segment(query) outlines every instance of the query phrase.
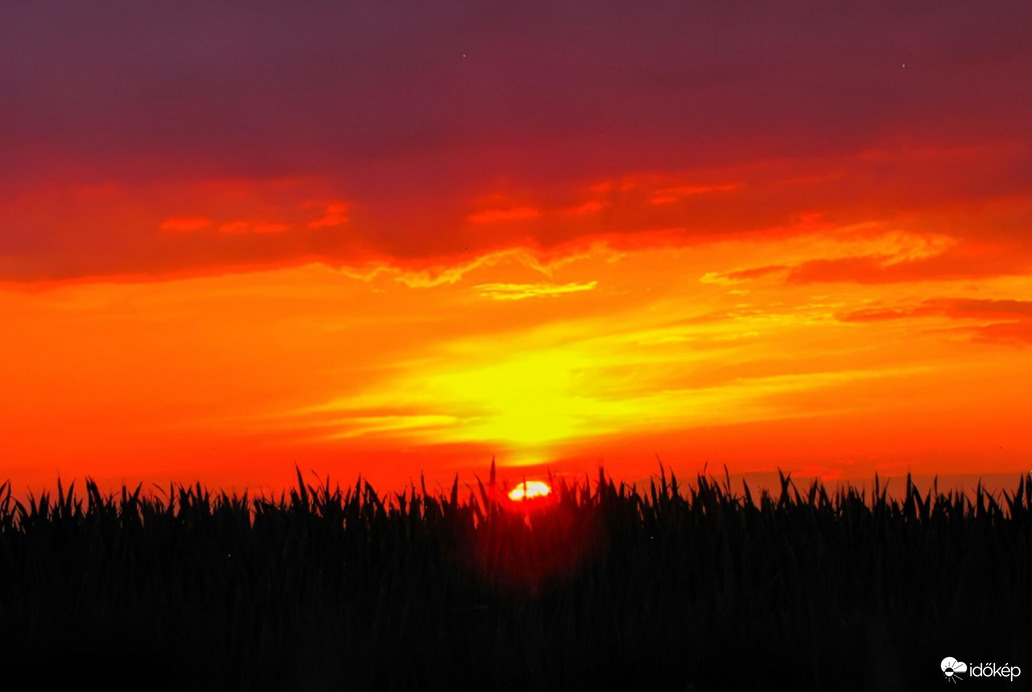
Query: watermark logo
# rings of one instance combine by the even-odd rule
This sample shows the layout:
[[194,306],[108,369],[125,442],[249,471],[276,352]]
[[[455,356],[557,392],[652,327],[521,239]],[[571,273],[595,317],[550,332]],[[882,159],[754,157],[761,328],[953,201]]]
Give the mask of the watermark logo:
[[952,657],[946,657],[941,662],[941,669],[947,681],[955,683],[963,678],[962,674],[967,673],[967,664]]
[[951,657],[947,657],[941,660],[940,666],[946,681],[954,683],[965,680],[965,674],[970,678],[997,678],[1008,679],[1012,682],[1021,675],[1021,668],[1017,666],[1012,666],[1008,663],[1001,665],[994,663],[966,663]]

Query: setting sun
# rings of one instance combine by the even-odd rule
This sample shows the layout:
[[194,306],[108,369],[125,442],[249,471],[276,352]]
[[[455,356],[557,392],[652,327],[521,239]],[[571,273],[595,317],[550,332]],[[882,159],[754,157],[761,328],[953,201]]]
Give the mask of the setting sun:
[[527,481],[521,483],[509,493],[508,497],[514,501],[530,500],[534,499],[547,497],[550,493],[551,489],[549,485],[540,481]]

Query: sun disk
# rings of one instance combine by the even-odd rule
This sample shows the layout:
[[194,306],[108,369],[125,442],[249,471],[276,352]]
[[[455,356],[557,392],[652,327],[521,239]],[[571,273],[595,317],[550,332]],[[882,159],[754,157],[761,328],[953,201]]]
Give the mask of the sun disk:
[[552,491],[549,485],[540,481],[530,481],[521,483],[512,490],[508,495],[511,500],[516,501],[546,497]]

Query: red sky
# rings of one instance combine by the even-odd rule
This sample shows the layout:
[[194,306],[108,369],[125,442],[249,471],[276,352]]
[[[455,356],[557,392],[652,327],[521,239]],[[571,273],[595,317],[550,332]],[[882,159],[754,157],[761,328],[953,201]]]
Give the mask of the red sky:
[[1032,45],[1032,5],[1022,2],[696,3],[521,2],[512,4],[405,2],[51,2],[11,1],[0,5],[0,472],[22,489],[90,475],[107,483],[198,480],[227,487],[280,488],[298,467],[349,482],[360,473],[385,486],[484,471],[493,455],[510,475],[592,471],[600,462],[615,477],[635,480],[657,471],[656,456],[682,474],[726,464],[734,474],[786,469],[831,480],[900,474],[1012,474],[1032,468]]

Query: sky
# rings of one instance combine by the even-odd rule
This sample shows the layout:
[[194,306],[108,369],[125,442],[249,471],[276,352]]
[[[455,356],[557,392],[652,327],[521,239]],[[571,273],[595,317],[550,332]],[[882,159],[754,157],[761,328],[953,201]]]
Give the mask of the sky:
[[105,484],[200,481],[217,487],[276,491],[303,473],[349,482],[360,474],[383,487],[484,477],[493,457],[510,478],[597,471],[634,482],[667,467],[689,477],[704,468],[744,474],[783,470],[833,481],[889,475],[1016,475],[1032,469],[1032,179],[1032,4],[1020,1],[633,3],[561,0],[510,2],[150,2],[10,0],[0,6],[0,475],[22,489],[91,476]]

